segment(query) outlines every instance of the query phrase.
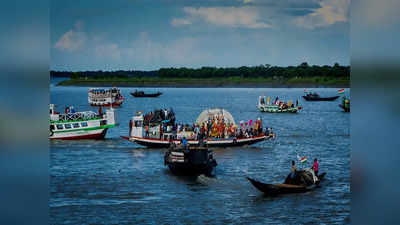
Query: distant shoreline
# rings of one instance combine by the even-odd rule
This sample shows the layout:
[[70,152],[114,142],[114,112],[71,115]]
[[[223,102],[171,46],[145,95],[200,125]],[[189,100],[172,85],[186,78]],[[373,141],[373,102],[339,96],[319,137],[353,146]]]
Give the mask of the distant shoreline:
[[209,88],[213,87],[236,88],[242,87],[241,88],[350,88],[350,81],[343,81],[334,83],[324,82],[317,83],[315,82],[303,82],[299,81],[295,82],[285,81],[257,81],[255,80],[251,81],[244,79],[241,81],[217,80],[188,80],[170,81],[166,80],[136,81],[120,81],[110,80],[106,81],[84,80],[75,80],[73,79],[69,80],[65,80],[58,83],[57,86],[72,86],[89,87],[93,86],[98,87],[110,87],[114,86],[121,87],[165,87],[188,88]]

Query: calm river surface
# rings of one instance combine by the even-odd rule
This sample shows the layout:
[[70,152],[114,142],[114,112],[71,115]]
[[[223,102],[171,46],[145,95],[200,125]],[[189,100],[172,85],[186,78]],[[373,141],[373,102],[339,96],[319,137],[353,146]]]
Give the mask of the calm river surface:
[[[165,93],[158,98],[133,98],[129,93],[135,88],[121,88],[125,100],[122,107],[117,109],[118,127],[109,130],[105,140],[91,141],[50,141],[50,220],[52,224],[218,224],[232,223],[245,224],[296,224],[315,223],[338,224],[349,223],[350,205],[350,114],[342,112],[338,106],[340,99],[333,102],[307,102],[302,99],[303,89],[271,88],[141,88],[147,91],[160,91]],[[222,107],[231,112],[237,122],[262,117],[264,127],[273,127],[277,136],[275,140],[241,148],[214,149],[214,156],[218,163],[215,179],[201,176],[196,179],[173,176],[163,164],[164,149],[148,149],[121,139],[119,135],[127,135],[129,118],[138,110],[147,112],[156,108],[168,108],[173,106],[178,122],[192,123],[204,109],[212,107]],[[320,172],[328,172],[321,188],[305,194],[295,194],[276,197],[265,197],[247,181],[246,175],[268,183],[281,183],[289,172],[291,160],[296,159],[297,153],[307,156],[309,161],[297,167],[311,166],[313,157],[320,160]],[[63,111],[66,105],[73,105],[77,111],[92,110],[97,112],[97,109],[88,105],[87,95],[88,87],[61,87],[51,86],[51,102],[58,106],[58,111]],[[298,100],[303,109],[298,114],[272,114],[259,112],[256,107],[259,95],[269,95],[273,99],[277,96],[285,100]],[[338,89],[314,89],[323,96],[336,95]]]

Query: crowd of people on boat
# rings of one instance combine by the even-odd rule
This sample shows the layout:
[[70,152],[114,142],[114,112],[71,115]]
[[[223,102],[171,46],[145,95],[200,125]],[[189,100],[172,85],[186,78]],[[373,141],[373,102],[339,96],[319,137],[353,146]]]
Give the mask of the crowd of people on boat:
[[260,117],[257,120],[241,121],[239,126],[225,119],[222,114],[216,114],[211,116],[205,121],[200,124],[192,123],[194,124],[175,123],[175,116],[172,110],[161,109],[144,115],[144,127],[145,137],[149,137],[151,133],[151,127],[159,125],[159,134],[162,139],[164,133],[169,133],[173,131],[180,137],[183,137],[196,140],[212,138],[222,138],[226,139],[231,138],[246,138],[264,135],[272,135],[272,128],[263,129],[262,121]]

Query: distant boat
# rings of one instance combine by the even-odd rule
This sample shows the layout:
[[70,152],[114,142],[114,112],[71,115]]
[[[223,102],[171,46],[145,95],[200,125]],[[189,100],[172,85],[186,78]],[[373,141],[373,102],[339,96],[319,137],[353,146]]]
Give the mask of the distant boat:
[[271,196],[275,196],[280,194],[301,193],[307,192],[317,187],[318,187],[319,183],[323,180],[326,174],[327,173],[323,173],[317,176],[319,180],[315,181],[311,180],[307,183],[299,184],[291,184],[284,182],[286,183],[278,184],[271,184],[263,183],[254,179],[247,177],[247,178],[255,188],[267,195]]
[[124,99],[119,89],[115,87],[109,89],[95,88],[90,88],[88,92],[88,101],[91,106],[108,106],[117,107],[122,105]]
[[271,104],[269,100],[270,100],[268,96],[266,101],[264,96],[259,96],[259,99],[257,107],[258,108],[260,112],[277,113],[297,113],[300,109],[301,111],[302,107],[297,105],[298,102],[296,100],[296,105],[294,105],[293,101],[289,101],[288,103],[281,101],[278,100],[278,96],[277,98],[274,103],[275,104]]
[[348,98],[344,96],[342,100],[342,102],[343,103],[339,104],[339,107],[343,109],[345,113],[346,112],[350,112],[350,99],[348,99]]
[[131,92],[131,95],[135,97],[157,97],[161,95],[163,94],[161,92],[153,93],[144,93],[144,91],[139,91],[135,90],[135,92]]
[[320,97],[319,94],[318,94],[314,92],[315,93],[308,93],[304,96],[301,96],[307,101],[333,101],[340,97],[339,96],[327,97]]

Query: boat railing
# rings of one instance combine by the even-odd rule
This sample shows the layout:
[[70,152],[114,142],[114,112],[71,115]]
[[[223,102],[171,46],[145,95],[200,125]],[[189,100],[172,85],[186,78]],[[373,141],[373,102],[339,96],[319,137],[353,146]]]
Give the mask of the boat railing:
[[104,117],[101,115],[99,115],[95,113],[92,111],[82,111],[84,112],[79,112],[63,114],[59,114],[59,120],[57,121],[53,121],[51,122],[69,121],[81,121],[90,120],[101,119]]

